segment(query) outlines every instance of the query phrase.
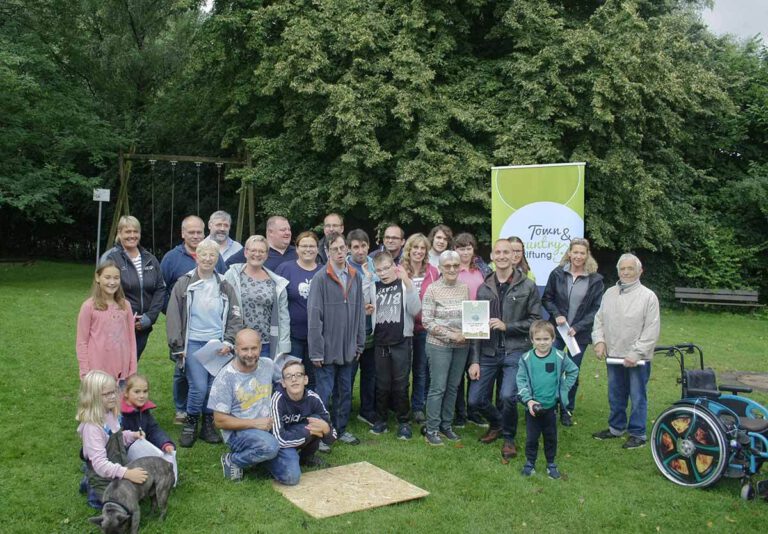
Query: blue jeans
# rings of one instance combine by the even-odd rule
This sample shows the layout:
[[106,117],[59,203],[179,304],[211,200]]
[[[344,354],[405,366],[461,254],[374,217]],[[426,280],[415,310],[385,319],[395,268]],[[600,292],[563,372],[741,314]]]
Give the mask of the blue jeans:
[[376,379],[377,381],[376,368],[375,351],[374,347],[365,348],[358,361],[354,363],[355,367],[352,377],[352,384],[351,391],[354,391],[354,383],[358,368],[360,369],[360,404],[359,413],[369,421],[376,421]]
[[[575,407],[575,399],[579,384],[579,378],[578,375],[576,380],[569,392],[567,410],[573,414]],[[575,355],[568,355],[577,366],[580,369],[583,358],[589,344],[586,344],[582,346],[580,345],[582,352]],[[565,342],[558,336],[554,343],[556,349],[563,350],[565,346]]]
[[357,367],[357,362],[342,365],[328,364],[319,368],[315,367],[315,371],[317,382],[317,388],[316,392],[327,408],[330,400],[331,422],[339,435],[343,434],[347,426],[351,410],[353,377]]
[[291,355],[301,358],[303,364],[308,378],[307,388],[316,391],[316,379],[314,366],[309,358],[308,343],[307,339],[301,339],[293,337],[290,337],[291,345]]
[[234,464],[244,469],[262,463],[277,481],[286,485],[295,485],[299,482],[301,473],[299,465],[299,458],[297,450],[293,448],[279,448],[277,441],[269,432],[257,429],[248,429],[235,431],[231,434],[227,443],[232,452],[231,459]]
[[[622,365],[607,365],[608,389],[610,412],[608,423],[612,433],[619,436],[626,430],[632,436],[645,440],[646,436],[647,406],[647,396],[646,387],[650,376],[651,366],[649,361],[643,366],[629,368]],[[626,413],[628,401],[632,404],[628,422]]]
[[412,377],[412,386],[411,403],[413,411],[424,411],[426,403],[428,367],[426,353],[426,342],[427,332],[422,332],[414,333],[413,340]]
[[176,412],[186,412],[187,406],[187,401],[189,385],[185,374],[185,370],[181,368],[174,361],[173,388],[173,398]]
[[427,416],[427,431],[435,432],[441,429],[451,429],[457,392],[459,383],[464,373],[468,355],[468,347],[459,347],[455,348],[439,346],[427,343],[426,351],[430,373],[430,384],[426,402]]
[[187,414],[197,416],[203,413],[208,414],[212,414],[212,410],[208,409],[208,397],[214,378],[198,360],[191,356],[208,342],[204,341],[188,340],[187,351],[185,361],[185,370],[186,376],[189,386],[186,409]]
[[[516,436],[518,417],[517,403],[518,397],[517,383],[516,379],[520,358],[524,352],[505,353],[498,350],[494,356],[480,355],[480,379],[470,382],[469,391],[469,404],[470,408],[478,409],[483,416],[487,419],[491,428],[497,429],[501,428],[504,439],[510,441],[514,440]],[[501,385],[502,410],[500,412],[491,400],[495,382],[499,371],[503,374]]]

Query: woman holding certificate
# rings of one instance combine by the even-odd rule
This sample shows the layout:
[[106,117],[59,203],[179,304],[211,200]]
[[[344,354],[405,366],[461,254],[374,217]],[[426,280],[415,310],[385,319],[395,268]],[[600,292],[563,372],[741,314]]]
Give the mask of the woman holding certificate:
[[428,444],[435,446],[443,445],[443,438],[456,442],[461,438],[451,429],[458,385],[464,372],[468,354],[468,343],[462,333],[462,302],[469,299],[468,285],[458,281],[460,263],[459,254],[454,251],[443,251],[439,258],[439,267],[442,277],[427,288],[422,302],[422,323],[427,332],[426,351],[430,376],[430,384],[426,403],[427,417],[425,437]]
[[[571,240],[569,248],[558,265],[550,274],[542,299],[542,304],[550,315],[549,320],[559,332],[567,330],[566,335],[574,340],[578,345],[579,351],[574,354],[569,351],[569,355],[579,368],[584,354],[591,340],[591,334],[595,315],[599,309],[602,295],[604,291],[603,277],[597,273],[597,263],[591,255],[588,239],[576,238]],[[567,411],[561,412],[561,424],[568,427],[573,424],[571,416],[575,406],[575,398],[579,382],[578,378],[570,391]],[[556,338],[554,346],[562,351],[566,344],[561,332]]]

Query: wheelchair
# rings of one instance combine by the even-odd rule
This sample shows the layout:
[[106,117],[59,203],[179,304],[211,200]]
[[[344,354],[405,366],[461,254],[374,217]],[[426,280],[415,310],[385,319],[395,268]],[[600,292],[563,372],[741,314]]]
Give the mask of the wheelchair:
[[[768,409],[756,402],[738,394],[752,392],[751,388],[732,385],[717,385],[714,369],[704,367],[703,350],[695,344],[686,343],[668,346],[657,346],[654,352],[677,358],[680,366],[681,399],[665,410],[657,418],[651,432],[651,446],[654,462],[662,474],[673,483],[690,488],[705,488],[713,485],[722,477],[741,479],[741,497],[748,500],[760,495],[768,501],[768,479],[757,482],[753,480],[768,457]],[[686,356],[698,359],[698,366],[686,367]]]

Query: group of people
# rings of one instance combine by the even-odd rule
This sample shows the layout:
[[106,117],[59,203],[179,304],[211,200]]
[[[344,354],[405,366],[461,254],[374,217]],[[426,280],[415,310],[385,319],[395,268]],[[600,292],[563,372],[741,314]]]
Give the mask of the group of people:
[[[344,234],[343,216],[332,212],[324,218],[322,239],[312,231],[301,232],[293,243],[290,223],[281,215],[268,218],[265,236],[253,235],[241,245],[229,237],[231,216],[219,210],[211,215],[206,239],[204,221],[193,214],[181,222],[181,243],[159,261],[140,245],[141,225],[132,215],[120,218],[115,246],[106,252],[96,271],[91,297],[83,305],[78,319],[77,352],[82,383],[79,416],[87,481],[122,476],[141,483],[142,474],[125,470],[109,451],[130,449],[136,440],[148,439],[147,426],[121,425],[115,395],[130,405],[130,384],[143,383],[143,401],[131,404],[139,414],[149,409],[146,377],[136,378],[137,364],[160,312],[165,312],[168,345],[174,365],[173,393],[181,447],[192,447],[198,438],[211,443],[225,442],[230,450],[220,458],[225,476],[237,481],[245,468],[262,463],[281,484],[298,484],[301,465],[324,465],[316,451],[328,452],[334,440],[355,446],[361,441],[348,430],[354,385],[359,370],[359,417],[375,435],[388,432],[390,412],[394,413],[397,439],[412,439],[411,423],[419,424],[426,443],[435,446],[462,439],[455,431],[469,420],[487,428],[480,441],[488,445],[501,439],[504,462],[517,455],[518,402],[526,407],[525,475],[534,474],[539,435],[543,435],[548,475],[560,478],[555,460],[558,412],[561,425],[572,426],[581,360],[591,342],[598,357],[610,356],[621,363],[608,366],[610,415],[609,428],[593,435],[600,440],[630,434],[624,446],[631,449],[645,444],[646,386],[659,326],[658,300],[639,280],[643,268],[636,257],[627,253],[618,260],[619,283],[606,292],[586,239],[574,239],[540,295],[525,256],[524,241],[514,236],[493,243],[491,267],[479,256],[474,236],[438,224],[430,233],[407,236],[396,223],[385,227],[381,246],[372,251],[368,234],[359,228]],[[490,338],[468,340],[462,334],[462,301],[489,301]],[[165,453],[176,449],[164,432],[152,442]],[[578,353],[563,352],[568,336],[578,345]],[[628,420],[626,413],[629,398],[633,406]],[[550,316],[542,321],[542,305]]]

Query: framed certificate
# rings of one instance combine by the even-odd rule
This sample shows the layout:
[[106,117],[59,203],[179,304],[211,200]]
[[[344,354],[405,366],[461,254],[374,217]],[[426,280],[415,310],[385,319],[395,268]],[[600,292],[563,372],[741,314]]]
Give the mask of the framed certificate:
[[490,339],[490,322],[489,301],[482,300],[480,301],[462,301],[462,332],[464,337],[468,339]]

